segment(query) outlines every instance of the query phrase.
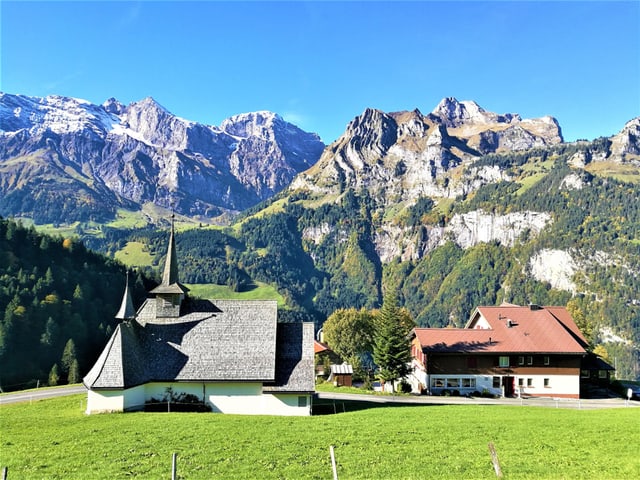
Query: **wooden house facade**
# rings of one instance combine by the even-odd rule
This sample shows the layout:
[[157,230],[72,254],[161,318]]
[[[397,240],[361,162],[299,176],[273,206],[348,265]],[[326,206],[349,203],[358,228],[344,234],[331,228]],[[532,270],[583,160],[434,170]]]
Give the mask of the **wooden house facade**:
[[519,306],[506,304],[494,307],[477,307],[465,328],[415,328],[412,335],[412,374],[410,378],[414,392],[426,391],[431,394],[475,395],[486,394],[505,396],[542,396],[580,398],[582,364],[587,354],[587,342],[568,312],[564,307]]

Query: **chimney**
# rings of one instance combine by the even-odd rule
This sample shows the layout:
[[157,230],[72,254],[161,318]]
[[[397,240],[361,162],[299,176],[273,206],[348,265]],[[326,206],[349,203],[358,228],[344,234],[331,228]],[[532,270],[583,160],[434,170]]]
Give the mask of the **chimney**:
[[529,306],[530,310],[533,311],[541,310],[542,308],[541,306],[536,304],[530,303]]
[[513,323],[511,319],[507,319],[507,327],[510,328],[513,326]]

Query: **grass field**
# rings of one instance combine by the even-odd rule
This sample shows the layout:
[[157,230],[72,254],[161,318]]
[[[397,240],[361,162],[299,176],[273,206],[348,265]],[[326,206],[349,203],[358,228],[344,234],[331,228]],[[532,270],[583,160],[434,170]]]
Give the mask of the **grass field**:
[[285,302],[284,297],[278,293],[275,287],[261,282],[256,282],[256,287],[246,291],[238,292],[233,291],[227,285],[203,284],[189,284],[185,285],[190,289],[190,295],[196,297],[208,299],[222,299],[245,300],[278,300],[278,308],[285,308]]
[[150,254],[146,245],[140,242],[127,242],[124,248],[114,254],[115,259],[129,266],[148,266],[152,264],[153,256]]
[[494,442],[505,479],[634,479],[640,469],[640,433],[637,409],[575,410],[498,406],[441,406],[371,407],[339,414],[297,418],[186,413],[137,413],[84,416],[85,396],[78,395],[26,404],[3,405],[0,409],[0,466],[8,466],[8,479],[66,479],[171,478],[171,454],[177,453],[178,479],[332,479],[329,445],[335,446],[339,479],[496,479],[487,445]]

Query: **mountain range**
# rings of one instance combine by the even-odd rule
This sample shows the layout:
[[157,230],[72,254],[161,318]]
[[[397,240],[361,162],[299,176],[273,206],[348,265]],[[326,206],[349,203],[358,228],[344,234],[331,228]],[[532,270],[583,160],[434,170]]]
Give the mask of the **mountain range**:
[[[334,143],[325,146],[316,134],[304,132],[269,111],[236,115],[215,128],[174,117],[150,98],[124,106],[112,98],[100,106],[64,97],[37,98],[5,94],[0,95],[0,215],[32,218],[38,223],[109,223],[121,210],[144,211],[152,203],[205,223],[218,221],[225,212],[234,229],[195,228],[178,236],[186,283],[225,283],[241,290],[259,281],[275,285],[291,312],[313,317],[319,323],[336,308],[379,306],[384,285],[396,285],[403,303],[421,326],[463,325],[474,307],[505,302],[571,305],[573,315],[591,322],[594,344],[606,345],[610,358],[627,377],[638,377],[640,365],[640,117],[630,120],[613,136],[565,143],[559,123],[552,116],[525,120],[515,113],[498,114],[486,111],[474,102],[445,98],[429,114],[418,111],[384,112],[370,107],[352,120]],[[99,250],[113,254],[132,242],[147,244],[155,265],[161,262],[161,237],[138,231],[101,228],[103,239],[94,239],[83,226],[76,231]]]
[[219,127],[204,125],[177,117],[150,98],[125,106],[113,98],[100,105],[94,105],[82,100],[57,96],[39,98],[2,93],[0,99],[0,215],[28,215],[39,223],[85,221],[91,219],[102,221],[114,218],[117,208],[139,210],[149,202],[190,216],[215,217],[226,211],[240,211],[270,197],[287,186],[295,175],[315,164],[325,146],[317,135],[305,132],[271,112],[256,112],[234,116],[223,121]]

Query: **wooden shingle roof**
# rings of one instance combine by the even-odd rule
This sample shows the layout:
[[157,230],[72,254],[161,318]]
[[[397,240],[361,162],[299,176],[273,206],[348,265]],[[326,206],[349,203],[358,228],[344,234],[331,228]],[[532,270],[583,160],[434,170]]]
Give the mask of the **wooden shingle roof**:
[[[119,325],[96,364],[84,380],[86,386],[92,388],[125,388],[154,381],[274,381],[276,376],[277,301],[242,301],[220,300],[216,301],[193,301],[188,304],[192,309],[170,323],[135,322]],[[147,301],[137,316],[147,318],[144,309],[152,309],[156,303]]]
[[276,376],[274,382],[266,383],[262,389],[266,392],[307,392],[315,390],[315,380],[313,342],[314,334],[314,324],[309,322],[303,323],[279,323],[277,329],[276,366]]

